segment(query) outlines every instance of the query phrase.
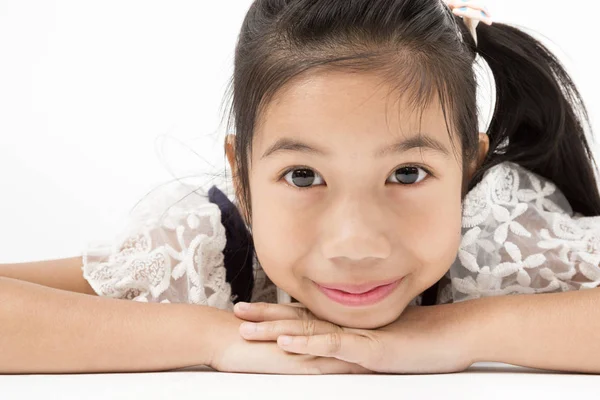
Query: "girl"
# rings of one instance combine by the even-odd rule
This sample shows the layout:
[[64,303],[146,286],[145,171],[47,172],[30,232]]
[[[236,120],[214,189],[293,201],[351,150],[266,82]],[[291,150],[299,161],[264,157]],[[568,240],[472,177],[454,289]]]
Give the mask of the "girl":
[[[598,331],[600,292],[592,289],[600,285],[600,197],[595,180],[593,159],[584,131],[588,116],[577,89],[557,59],[538,41],[514,27],[492,22],[486,9],[476,2],[425,0],[255,0],[244,21],[236,50],[232,110],[234,135],[227,135],[224,148],[233,174],[234,194],[226,194],[215,185],[206,192],[181,182],[154,193],[132,214],[129,227],[110,243],[90,244],[81,259],[67,260],[56,271],[69,271],[64,279],[46,285],[99,296],[95,297],[41,288],[21,281],[42,282],[30,274],[34,267],[4,268],[2,319],[14,322],[2,328],[2,369],[7,372],[52,371],[163,370],[204,363],[220,371],[279,373],[433,373],[462,371],[476,361],[496,361],[537,368],[587,372],[600,372],[600,349],[584,340]],[[496,105],[488,133],[477,133],[476,82],[472,66],[478,54],[488,63],[496,83]],[[46,297],[43,310],[56,316],[52,321],[40,314],[25,319],[19,309],[39,307],[34,298]],[[46,343],[38,348],[24,343]]]

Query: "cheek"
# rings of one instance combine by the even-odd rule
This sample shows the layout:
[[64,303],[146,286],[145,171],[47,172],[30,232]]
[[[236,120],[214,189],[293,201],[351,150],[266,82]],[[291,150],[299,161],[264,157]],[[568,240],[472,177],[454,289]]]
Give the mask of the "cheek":
[[301,275],[301,273],[295,273],[295,266],[300,265],[303,255],[308,254],[311,234],[308,229],[312,225],[303,223],[304,219],[302,213],[290,212],[289,208],[284,207],[280,202],[274,201],[275,197],[267,195],[266,191],[253,193],[262,193],[254,196],[252,204],[253,220],[252,234],[256,253],[262,267],[267,275],[276,285],[289,292],[295,283],[295,275]]
[[443,261],[454,261],[457,253],[460,241],[461,214],[459,206],[445,209],[440,207],[437,211],[426,216],[422,219],[422,225],[413,231],[414,244],[413,248],[418,250],[422,260],[427,263],[431,263]]
[[409,230],[404,232],[403,245],[410,251],[416,262],[418,270],[414,272],[426,280],[436,279],[447,271],[456,258],[461,239],[461,232],[462,210],[459,190],[451,193],[445,192],[444,196],[431,196],[421,199],[406,217],[406,226]]

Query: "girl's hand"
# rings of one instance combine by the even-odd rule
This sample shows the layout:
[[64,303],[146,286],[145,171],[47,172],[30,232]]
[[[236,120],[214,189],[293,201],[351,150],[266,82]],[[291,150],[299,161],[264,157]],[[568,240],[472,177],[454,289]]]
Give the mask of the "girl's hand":
[[234,372],[280,374],[334,374],[373,373],[367,369],[358,365],[333,358],[310,355],[303,355],[293,354],[285,351],[272,342],[250,342],[243,339],[239,334],[240,325],[244,322],[229,311],[214,309],[207,323],[209,335],[206,345],[212,347],[209,365],[213,369],[224,372]]
[[[248,310],[242,310],[239,302],[234,308],[234,314],[245,320],[257,322],[254,326],[250,323],[240,325],[240,336],[249,341],[266,343],[275,342],[283,349],[291,353],[332,358],[360,365],[371,371],[390,373],[443,373],[463,371],[475,361],[471,358],[469,325],[463,325],[465,310],[462,303],[431,306],[408,306],[395,322],[375,330],[356,329],[343,327],[318,319],[303,306],[297,303],[286,304],[252,303]],[[287,338],[291,339],[289,344],[284,343]]]

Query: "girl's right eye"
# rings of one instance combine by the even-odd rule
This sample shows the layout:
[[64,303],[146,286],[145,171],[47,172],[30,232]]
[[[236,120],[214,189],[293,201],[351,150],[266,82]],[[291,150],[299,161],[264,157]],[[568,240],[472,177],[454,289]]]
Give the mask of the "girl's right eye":
[[[303,167],[296,167],[288,170],[280,177],[285,179],[291,186],[297,189],[302,190],[315,186],[315,180],[319,180],[314,176],[319,176],[315,171],[309,168]],[[321,181],[324,180],[320,177]]]

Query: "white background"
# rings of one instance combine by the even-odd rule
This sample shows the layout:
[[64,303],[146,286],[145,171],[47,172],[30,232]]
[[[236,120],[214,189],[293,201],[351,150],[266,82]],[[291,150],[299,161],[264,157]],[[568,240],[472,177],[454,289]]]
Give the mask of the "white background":
[[[77,256],[88,240],[111,239],[134,204],[156,185],[176,177],[226,167],[222,143],[225,134],[222,101],[232,70],[234,48],[239,28],[251,0],[191,1],[132,1],[0,0],[0,264]],[[518,24],[545,35],[544,42],[557,52],[578,85],[590,112],[594,129],[599,130],[600,85],[597,75],[597,40],[599,33],[595,2],[585,1],[567,3],[547,0],[488,0],[487,4],[496,21]],[[489,101],[483,96],[481,108],[489,108]]]

